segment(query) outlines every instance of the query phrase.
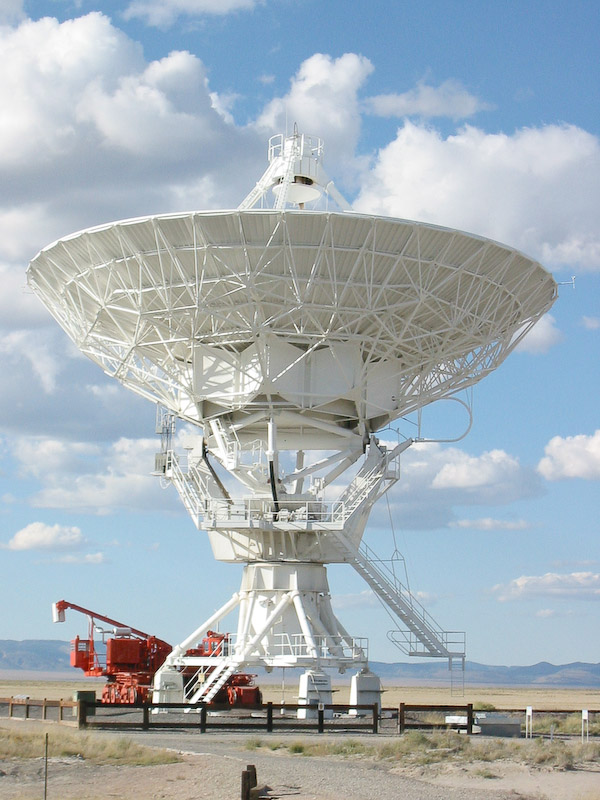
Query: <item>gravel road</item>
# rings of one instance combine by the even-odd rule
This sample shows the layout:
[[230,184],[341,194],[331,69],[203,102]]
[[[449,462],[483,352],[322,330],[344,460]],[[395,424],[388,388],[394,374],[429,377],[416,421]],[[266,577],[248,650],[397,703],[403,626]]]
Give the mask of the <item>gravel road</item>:
[[[271,797],[293,797],[297,800],[410,800],[510,800],[528,797],[513,791],[497,791],[491,786],[484,791],[465,787],[455,788],[431,784],[425,780],[396,774],[388,764],[348,758],[305,757],[280,750],[246,749],[247,736],[226,735],[188,735],[180,733],[153,732],[149,734],[128,734],[128,738],[132,738],[146,745],[176,749],[181,752],[206,756],[202,761],[203,778],[213,786],[213,800],[227,800],[240,794],[231,795],[233,786],[238,787],[242,770],[250,763],[256,766],[259,785],[269,785]],[[266,745],[269,739],[263,738]]]

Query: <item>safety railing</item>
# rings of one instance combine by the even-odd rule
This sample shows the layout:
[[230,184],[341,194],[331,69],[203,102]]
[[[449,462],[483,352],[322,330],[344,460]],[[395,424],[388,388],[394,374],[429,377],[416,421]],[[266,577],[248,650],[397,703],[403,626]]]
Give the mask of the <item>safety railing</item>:
[[[316,649],[316,657],[325,660],[333,657],[337,660],[341,659],[350,662],[363,662],[368,659],[368,639],[364,637],[349,637],[317,635],[313,637],[314,646],[306,640],[303,634],[294,634],[283,633],[269,635],[267,646],[262,642],[256,645],[255,650],[245,654],[246,664],[251,670],[252,666],[251,660],[253,656],[262,659],[295,658],[314,658]],[[236,653],[246,653],[246,647],[252,639],[252,635],[239,636],[233,633],[228,635],[227,653],[230,657],[235,659]],[[220,662],[223,654],[220,653],[204,657],[202,664],[209,667],[213,661]],[[195,663],[186,657],[186,663]]]

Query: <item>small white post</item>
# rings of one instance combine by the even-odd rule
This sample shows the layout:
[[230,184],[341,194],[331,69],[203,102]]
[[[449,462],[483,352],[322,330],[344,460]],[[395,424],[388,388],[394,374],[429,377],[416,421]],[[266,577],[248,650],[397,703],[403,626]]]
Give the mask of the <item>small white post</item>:
[[532,706],[527,706],[526,711],[526,727],[525,734],[526,738],[532,738],[533,734],[533,711]]
[[582,732],[581,736],[582,738],[582,742],[589,742],[589,715],[587,709],[582,709]]

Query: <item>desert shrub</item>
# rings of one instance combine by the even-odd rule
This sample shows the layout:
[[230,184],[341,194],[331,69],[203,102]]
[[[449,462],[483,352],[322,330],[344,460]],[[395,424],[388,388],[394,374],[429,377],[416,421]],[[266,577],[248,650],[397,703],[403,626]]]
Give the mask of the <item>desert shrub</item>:
[[262,746],[262,740],[257,737],[251,737],[245,740],[244,747],[247,750],[256,750]]
[[[151,765],[177,762],[181,759],[175,753],[139,745],[128,739],[108,735],[84,733],[77,731],[54,728],[48,732],[48,757],[69,757],[78,756],[85,760],[98,764],[131,765]],[[39,758],[45,754],[45,732],[40,730],[16,731],[1,728],[0,733],[0,758]]]

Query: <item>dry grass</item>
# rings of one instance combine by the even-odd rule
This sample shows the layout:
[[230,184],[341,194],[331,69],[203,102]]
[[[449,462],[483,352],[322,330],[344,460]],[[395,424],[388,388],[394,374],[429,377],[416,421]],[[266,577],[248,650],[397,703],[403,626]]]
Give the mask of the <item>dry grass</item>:
[[[78,757],[88,762],[101,765],[136,766],[146,766],[178,762],[180,759],[175,753],[141,746],[129,740],[116,737],[100,736],[66,729],[53,729],[48,732],[48,757]],[[0,759],[15,758],[29,759],[43,757],[45,752],[45,730],[16,730],[0,728]]]
[[584,765],[600,765],[600,743],[581,744],[577,742],[545,739],[525,740],[468,737],[451,731],[436,732],[429,734],[418,731],[410,731],[396,738],[376,741],[348,738],[338,740],[309,738],[286,741],[267,741],[254,737],[246,742],[247,749],[268,748],[272,750],[281,749],[297,755],[328,757],[356,757],[378,761],[399,762],[404,766],[421,766],[451,762],[459,764],[479,762],[490,763],[502,760],[528,765],[563,770],[575,769]]

